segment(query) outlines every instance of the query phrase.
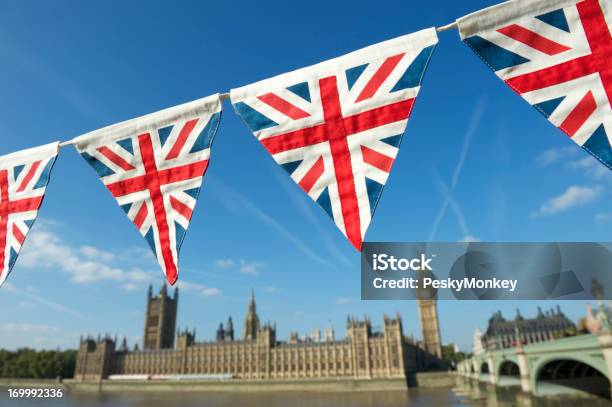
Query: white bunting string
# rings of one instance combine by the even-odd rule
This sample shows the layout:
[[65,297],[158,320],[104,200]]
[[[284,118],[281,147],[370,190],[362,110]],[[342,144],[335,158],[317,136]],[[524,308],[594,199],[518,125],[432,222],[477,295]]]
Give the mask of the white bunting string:
[[453,22],[446,25],[440,27],[436,27],[436,31],[439,32],[446,31],[452,29],[456,29],[457,27],[457,22]]

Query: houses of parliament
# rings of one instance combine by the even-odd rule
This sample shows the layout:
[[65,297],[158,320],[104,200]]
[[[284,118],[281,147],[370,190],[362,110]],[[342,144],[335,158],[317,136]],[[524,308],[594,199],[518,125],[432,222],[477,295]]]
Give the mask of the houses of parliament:
[[418,343],[403,334],[400,314],[393,317],[384,316],[382,328],[375,331],[369,318],[359,319],[347,317],[346,338],[336,339],[330,330],[322,337],[301,338],[294,332],[286,342],[276,338],[276,324],[261,323],[257,313],[254,295],[252,291],[243,327],[242,339],[237,339],[231,317],[217,329],[215,341],[197,342],[195,330],[176,330],[179,293],[177,288],[171,297],[164,284],[158,294],[154,295],[150,286],[148,292],[142,348],[129,349],[124,338],[121,344],[109,336],[81,338],[76,361],[75,381],[99,381],[113,376],[134,377],[140,376],[155,377],[178,375],[189,377],[222,375],[226,378],[248,380],[297,380],[313,378],[357,378],[361,379],[406,378],[418,371],[442,366],[440,337],[435,300],[418,301],[424,341]]

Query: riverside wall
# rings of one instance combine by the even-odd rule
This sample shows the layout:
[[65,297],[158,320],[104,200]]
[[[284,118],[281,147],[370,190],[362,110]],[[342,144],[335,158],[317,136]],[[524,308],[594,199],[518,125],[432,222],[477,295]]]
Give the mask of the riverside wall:
[[[79,382],[69,379],[64,380],[0,379],[0,387],[13,388],[39,388],[44,387],[63,388],[72,392],[166,392],[170,391],[217,392],[330,392],[375,391],[405,391],[410,388],[405,379],[359,379],[343,378],[339,379],[276,380],[268,380],[264,381],[250,380],[202,381],[168,381],[158,380],[138,381],[110,380]],[[426,388],[451,387],[455,384],[455,374],[446,372],[433,372],[429,373],[417,373],[415,385]]]

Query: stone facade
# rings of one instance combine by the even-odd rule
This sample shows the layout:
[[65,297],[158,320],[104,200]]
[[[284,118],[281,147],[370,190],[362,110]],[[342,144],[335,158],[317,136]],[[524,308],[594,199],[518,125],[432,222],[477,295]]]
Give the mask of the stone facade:
[[555,310],[551,310],[544,312],[538,307],[538,313],[535,318],[524,319],[517,308],[515,318],[511,320],[507,320],[502,316],[501,311],[496,312],[489,320],[487,331],[482,337],[482,341],[486,350],[493,350],[511,348],[516,346],[517,332],[519,336],[522,344],[527,344],[543,342],[570,335],[575,335],[576,331],[576,325],[563,314],[559,306]]
[[[157,340],[161,334],[170,328],[158,325],[158,331],[151,331],[148,321],[151,302],[160,300],[160,304],[169,299],[164,290],[154,299],[148,296],[147,319],[145,326],[145,344],[156,344],[142,349],[128,350],[125,341],[117,349],[116,341],[107,336],[96,340],[90,337],[80,341],[74,378],[79,381],[92,381],[104,379],[111,375],[229,375],[233,378],[250,380],[328,378],[407,378],[412,373],[439,364],[437,358],[426,352],[403,335],[402,322],[399,314],[392,318],[385,316],[382,330],[374,332],[369,317],[362,320],[351,317],[347,318],[347,330],[345,339],[335,340],[331,334],[327,340],[317,341],[301,339],[294,334],[289,342],[277,341],[275,325],[268,323],[261,325],[256,310],[255,299],[252,293],[244,326],[243,340],[234,340],[233,325],[230,318],[225,329],[221,323],[215,342],[195,342],[195,331],[178,331],[176,347],[167,347],[168,340]],[[176,318],[176,314],[164,322],[173,325]]]
[[[416,291],[417,303],[422,334],[422,346],[425,351],[440,359],[442,358],[442,346],[437,309],[436,291],[430,286],[426,288],[421,280]],[[423,268],[421,270],[421,278],[427,276],[431,277],[430,272]]]
[[176,318],[178,306],[178,288],[175,289],[174,297],[172,298],[167,295],[167,290],[166,285],[163,285],[158,296],[152,297],[152,288],[150,285],[147,295],[147,302],[143,342],[143,349],[169,349],[174,347],[174,343],[176,324]]
[[438,316],[437,315],[437,303],[435,299],[431,299],[427,300],[417,300],[417,302],[423,338],[423,345],[425,350],[436,357],[441,358],[442,356],[441,341]]

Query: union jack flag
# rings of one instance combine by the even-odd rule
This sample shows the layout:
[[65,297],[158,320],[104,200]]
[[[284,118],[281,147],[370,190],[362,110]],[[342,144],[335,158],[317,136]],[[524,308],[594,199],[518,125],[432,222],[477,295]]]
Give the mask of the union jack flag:
[[612,37],[610,31],[612,20],[611,3],[607,0],[589,0],[579,1],[559,0],[543,1],[523,0],[520,8],[512,1],[459,19],[458,24],[462,38],[499,77],[574,141],[612,170],[612,151],[610,141],[612,134],[612,65],[608,60],[612,55]]
[[52,169],[59,149],[59,143],[55,142],[47,145],[29,149],[0,157],[0,286],[2,285],[12,270],[25,239],[37,216],[39,208],[43,200]]
[[419,91],[423,76],[437,41],[435,28],[422,31],[377,44],[325,62],[288,73],[231,91],[231,101],[236,111],[275,160],[307,194],[325,210],[349,241],[359,250],[394,161],[415,99]]
[[173,285],[178,277],[178,255],[194,209],[205,172],[209,164],[210,148],[220,120],[221,106],[219,95],[209,97],[104,128],[75,139],[77,150],[95,171],[121,207],[151,247],[169,283]]

